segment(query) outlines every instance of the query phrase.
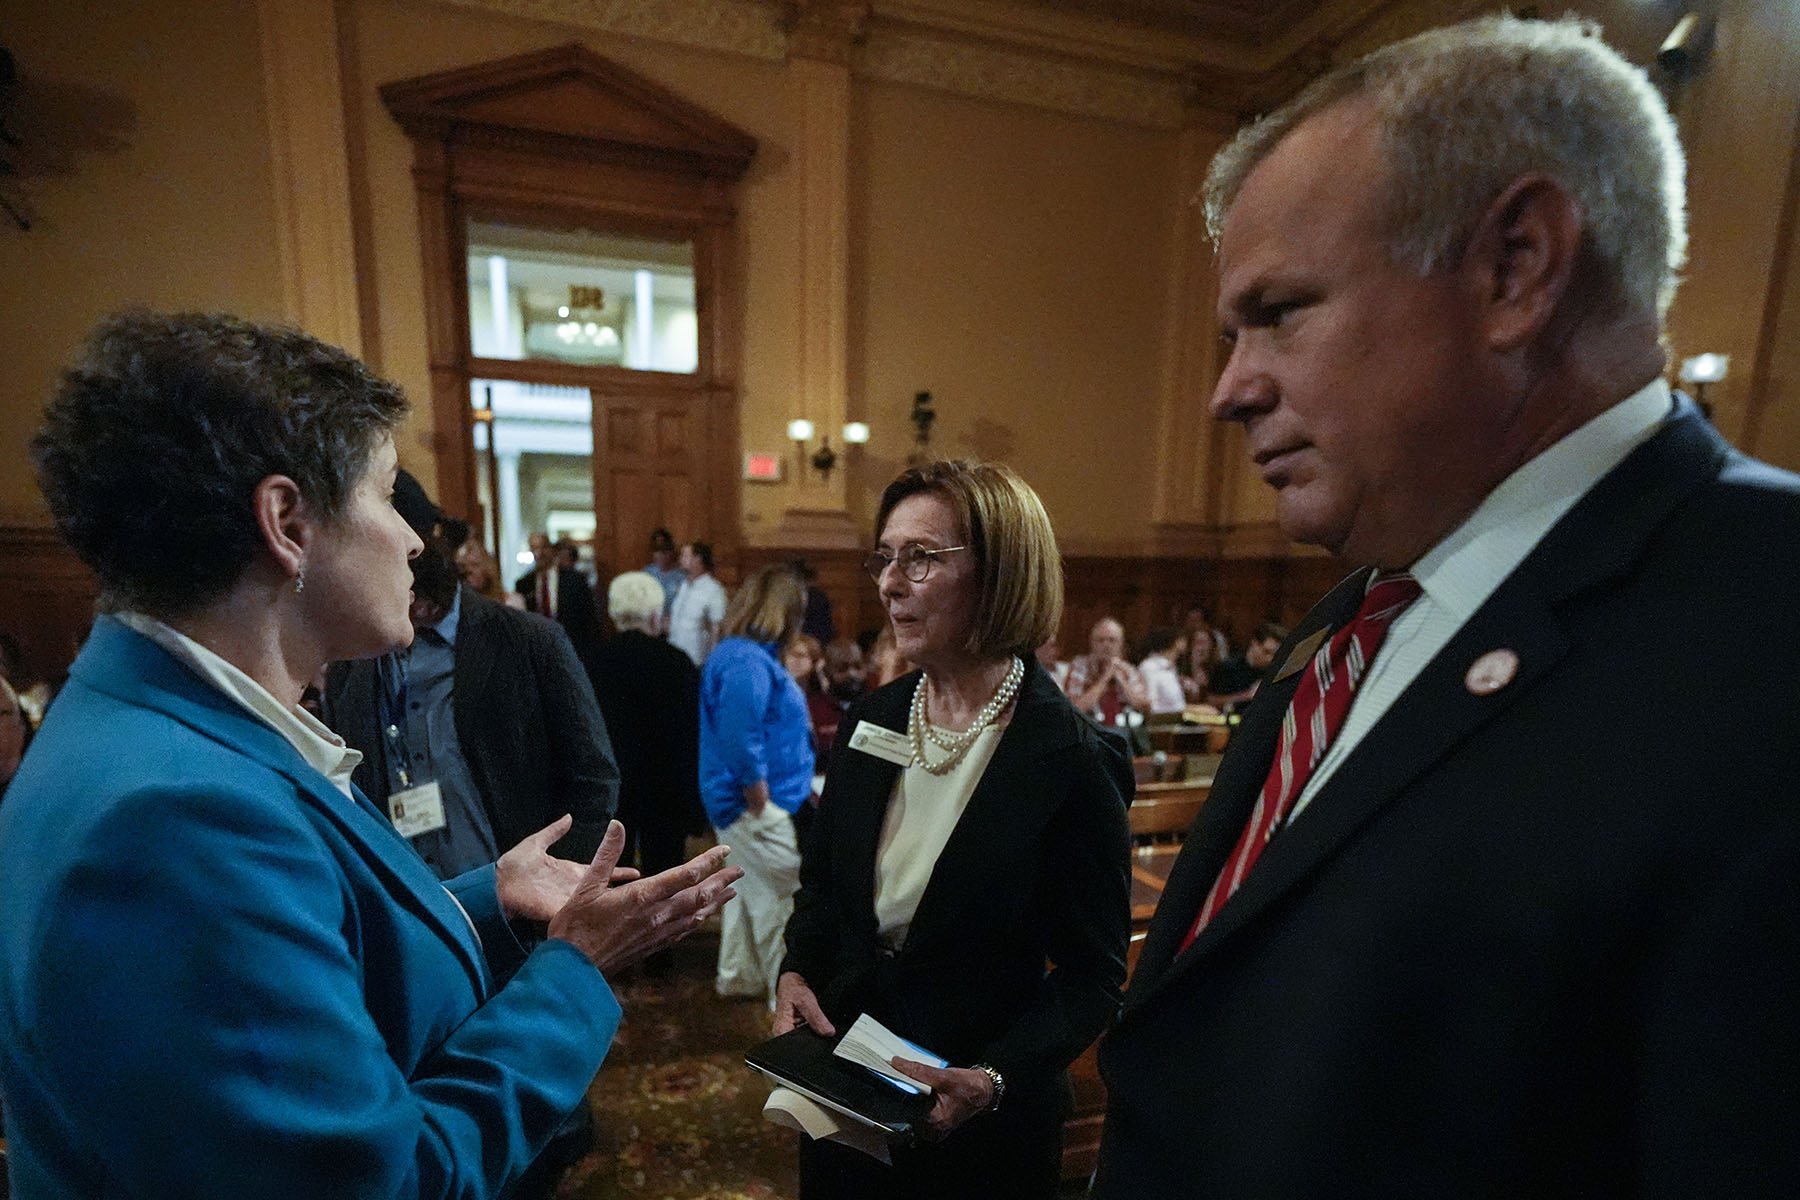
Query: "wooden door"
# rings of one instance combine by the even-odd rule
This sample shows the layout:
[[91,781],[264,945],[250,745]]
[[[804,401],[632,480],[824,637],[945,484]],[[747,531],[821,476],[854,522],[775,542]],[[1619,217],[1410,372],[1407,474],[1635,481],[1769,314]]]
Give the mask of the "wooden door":
[[595,551],[598,569],[604,573],[638,569],[649,561],[649,537],[656,528],[667,528],[679,542],[716,539],[707,525],[711,512],[707,449],[710,444],[707,399],[703,393],[607,394],[594,390]]

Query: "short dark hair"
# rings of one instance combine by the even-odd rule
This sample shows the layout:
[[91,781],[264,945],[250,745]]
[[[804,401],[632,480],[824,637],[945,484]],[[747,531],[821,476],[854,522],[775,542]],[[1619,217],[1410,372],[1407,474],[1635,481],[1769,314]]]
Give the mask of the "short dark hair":
[[1181,637],[1181,630],[1171,626],[1156,626],[1148,632],[1140,644],[1140,657],[1166,652],[1175,646]]
[[650,534],[650,545],[653,552],[666,552],[673,551],[675,547],[672,535],[668,529],[659,527]]
[[424,548],[411,561],[415,593],[432,604],[447,611],[454,601],[460,585],[460,578],[454,562],[454,547],[437,534],[428,534],[423,538]]
[[394,431],[409,407],[401,391],[347,353],[296,330],[264,326],[218,313],[159,314],[134,310],[106,319],[92,332],[83,358],[66,373],[30,449],[39,481],[60,535],[99,578],[103,608],[135,608],[160,617],[192,611],[218,598],[244,574],[261,542],[250,500],[256,485],[273,474],[292,478],[305,502],[328,522],[340,515],[380,440]]
[[714,566],[713,550],[711,544],[703,541],[694,541],[688,544],[692,552],[701,562],[705,571],[709,573],[713,570]]

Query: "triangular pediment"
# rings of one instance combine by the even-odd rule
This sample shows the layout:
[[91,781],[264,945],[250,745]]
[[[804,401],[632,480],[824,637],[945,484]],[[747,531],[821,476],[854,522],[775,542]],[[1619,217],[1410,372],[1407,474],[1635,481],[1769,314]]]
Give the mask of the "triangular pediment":
[[462,132],[529,136],[561,145],[571,152],[615,153],[621,150],[663,161],[669,166],[735,178],[742,175],[756,149],[755,138],[656,83],[598,55],[577,42],[558,47],[384,85],[379,92],[393,116],[415,137],[451,138]]

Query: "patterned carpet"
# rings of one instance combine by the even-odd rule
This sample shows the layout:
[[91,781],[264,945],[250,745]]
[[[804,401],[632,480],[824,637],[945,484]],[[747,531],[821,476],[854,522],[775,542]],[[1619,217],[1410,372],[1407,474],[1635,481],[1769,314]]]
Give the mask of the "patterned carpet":
[[768,1016],[764,1003],[718,998],[711,989],[718,934],[704,929],[673,949],[671,969],[661,977],[648,977],[641,969],[620,982],[617,990],[626,1015],[620,1034],[588,1096],[597,1125],[596,1149],[566,1173],[557,1194],[565,1200],[789,1200],[797,1195],[795,1134],[764,1122],[760,1111],[769,1089],[743,1062],[743,1050],[767,1036]]

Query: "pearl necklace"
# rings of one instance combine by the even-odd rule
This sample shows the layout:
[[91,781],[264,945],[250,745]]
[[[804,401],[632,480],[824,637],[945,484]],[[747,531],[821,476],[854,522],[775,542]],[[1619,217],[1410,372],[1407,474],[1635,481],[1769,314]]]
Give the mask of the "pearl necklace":
[[[908,729],[915,763],[934,775],[945,775],[964,758],[980,736],[1012,701],[1022,681],[1024,670],[1023,659],[1014,656],[1005,677],[994,694],[978,713],[968,729],[953,735],[942,734],[927,721],[926,714],[929,676],[922,673],[910,707]],[[947,752],[947,758],[934,765],[927,757],[927,739],[930,743]]]

